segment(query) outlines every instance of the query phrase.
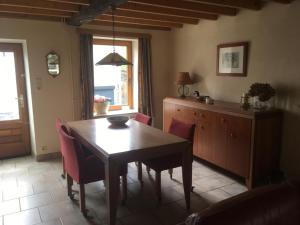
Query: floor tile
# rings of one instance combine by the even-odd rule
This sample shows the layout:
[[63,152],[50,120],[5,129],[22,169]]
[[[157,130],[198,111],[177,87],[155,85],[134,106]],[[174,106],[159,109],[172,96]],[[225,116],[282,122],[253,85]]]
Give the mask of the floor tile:
[[211,177],[206,177],[202,178],[193,182],[193,184],[195,187],[194,191],[197,193],[201,193],[210,191],[227,185],[228,183],[223,181],[221,178]]
[[72,213],[61,217],[60,219],[63,225],[87,225],[91,224],[96,225],[101,225],[100,219],[99,221],[95,216],[91,216],[90,212],[89,214],[89,218],[85,218],[81,213]]
[[40,225],[64,225],[62,224],[60,219],[55,219],[53,220],[47,221],[37,224]]
[[15,213],[20,211],[19,200],[20,199],[16,199],[14,200],[4,201],[0,203],[0,216],[7,215],[5,214]]
[[25,210],[42,206],[46,205],[52,202],[53,202],[53,200],[50,193],[46,192],[45,193],[37,194],[31,196],[20,198],[20,200],[21,210]]
[[223,187],[221,189],[226,192],[229,193],[229,194],[235,196],[233,195],[237,195],[244,192],[248,190],[246,186],[244,185],[239,184],[237,183],[233,183],[235,184],[231,184]]
[[17,213],[4,216],[4,225],[33,225],[37,224],[41,222],[41,219],[39,214],[38,209],[30,209],[32,210],[28,210]]
[[120,220],[123,225],[142,225],[140,224],[147,225],[161,225],[158,219],[153,216],[154,215],[144,214],[137,214],[126,217],[120,219]]
[[27,186],[20,186],[13,188],[7,188],[3,190],[3,200],[9,200],[22,197],[33,195],[33,189],[31,185],[30,186],[26,185]]
[[77,205],[70,201],[63,201],[65,202],[53,203],[45,206],[39,207],[40,215],[43,221],[45,221],[58,218],[65,215],[73,213],[80,213],[80,211]]
[[210,204],[215,203],[228,198],[232,196],[230,195],[224,191],[220,189],[215,189],[217,190],[214,190],[207,192],[201,194],[201,195],[203,198],[204,199]]
[[154,211],[154,215],[158,218],[160,224],[165,225],[175,225],[180,223],[184,221],[185,219],[189,214],[187,211],[178,204],[177,203],[174,203],[170,204],[162,206]]

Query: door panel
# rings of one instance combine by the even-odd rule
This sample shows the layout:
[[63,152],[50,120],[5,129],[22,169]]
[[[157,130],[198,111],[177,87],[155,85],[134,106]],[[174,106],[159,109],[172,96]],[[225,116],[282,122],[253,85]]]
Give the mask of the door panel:
[[199,157],[206,160],[210,162],[213,162],[213,149],[214,137],[212,123],[209,121],[201,121],[199,120],[197,124],[198,133],[197,134],[197,153]]
[[243,177],[249,177],[250,158],[251,144],[251,120],[249,119],[240,118],[234,117],[229,118],[228,141],[228,154],[232,156],[228,158],[227,167],[229,170]]
[[26,98],[26,93],[23,58],[22,45],[20,44],[14,44],[0,43],[0,68],[1,66],[0,75],[0,158],[14,157],[15,156],[30,154],[30,142],[29,131],[28,114]]

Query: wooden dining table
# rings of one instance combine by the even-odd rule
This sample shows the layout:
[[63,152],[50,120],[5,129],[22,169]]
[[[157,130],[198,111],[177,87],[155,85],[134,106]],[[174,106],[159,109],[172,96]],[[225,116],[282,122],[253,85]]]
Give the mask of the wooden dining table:
[[125,126],[119,127],[112,127],[106,118],[101,119],[96,119],[71,122],[67,123],[72,135],[83,145],[92,151],[92,153],[104,162],[105,166],[106,193],[108,212],[108,225],[116,225],[116,218],[119,190],[119,168],[126,163],[141,161],[177,153],[182,153],[182,167],[183,185],[185,196],[186,206],[188,210],[190,206],[190,195],[192,180],[192,145],[189,141],[150,126],[141,123],[131,119],[127,122]]

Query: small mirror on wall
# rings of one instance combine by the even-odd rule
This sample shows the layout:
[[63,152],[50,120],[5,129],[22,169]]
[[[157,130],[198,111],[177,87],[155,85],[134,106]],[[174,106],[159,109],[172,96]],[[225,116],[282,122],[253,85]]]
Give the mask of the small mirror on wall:
[[48,72],[53,78],[57,77],[60,73],[60,58],[58,54],[56,52],[52,51],[51,52],[47,54],[46,59]]

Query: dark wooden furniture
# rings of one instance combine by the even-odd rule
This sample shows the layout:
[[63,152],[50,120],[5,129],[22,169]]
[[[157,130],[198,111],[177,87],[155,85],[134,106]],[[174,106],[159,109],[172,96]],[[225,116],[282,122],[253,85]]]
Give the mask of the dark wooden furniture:
[[130,162],[141,161],[177,153],[182,155],[183,165],[183,182],[185,197],[187,208],[190,208],[190,194],[192,178],[192,151],[191,144],[186,140],[171,134],[166,133],[160,130],[136,121],[134,120],[129,120],[126,127],[115,128],[110,126],[110,125],[106,119],[95,119],[82,121],[70,122],[66,123],[70,129],[72,135],[95,154],[99,158],[103,161],[105,165],[106,193],[108,209],[108,225],[116,225],[116,218],[117,202],[119,191],[119,175],[118,173],[120,166]]
[[253,110],[255,109],[244,110],[236,103],[232,103],[216,101],[213,105],[202,103],[192,98],[181,99],[179,98],[166,98],[164,101],[164,131],[168,131],[172,117],[173,118],[192,123],[196,123],[196,127],[194,139],[193,152],[194,156],[207,161],[231,172],[241,177],[245,178],[248,188],[251,188],[270,175],[279,168],[281,137],[282,112],[276,109],[261,111]]

